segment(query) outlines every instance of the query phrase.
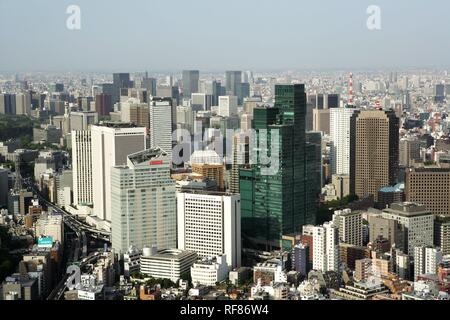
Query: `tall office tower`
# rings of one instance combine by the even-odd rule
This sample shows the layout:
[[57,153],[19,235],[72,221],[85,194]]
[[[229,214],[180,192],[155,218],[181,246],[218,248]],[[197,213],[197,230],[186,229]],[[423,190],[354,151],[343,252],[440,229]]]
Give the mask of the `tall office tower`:
[[87,111],[79,111],[77,112],[71,112],[70,115],[70,129],[74,131],[76,131],[89,130],[91,125],[94,125],[98,123],[98,114],[97,112]]
[[240,71],[226,71],[226,91],[227,95],[238,96],[239,93],[242,80],[242,72]]
[[339,108],[340,106],[340,95],[338,94],[314,94],[308,97],[308,101],[312,103],[315,109],[323,110],[326,109]]
[[144,150],[127,156],[127,164],[111,167],[111,210],[112,248],[119,252],[124,253],[132,246],[141,249],[154,246],[163,249],[175,248],[177,232],[176,213],[176,195],[175,184],[170,177],[170,159],[168,154],[160,148]]
[[233,268],[241,266],[241,257],[240,196],[236,194],[206,191],[190,191],[188,190],[177,194],[178,249],[197,252],[200,257],[212,257],[218,255],[226,254],[226,260],[228,265]]
[[438,271],[438,267],[442,260],[443,255],[440,248],[436,248],[432,246],[418,246],[414,248],[414,279],[416,282],[418,277],[425,274],[432,275],[436,275]]
[[391,207],[382,211],[382,217],[386,219],[395,220],[403,227],[405,231],[404,244],[403,251],[411,256],[414,254],[414,247],[421,246],[429,246],[433,245],[434,235],[434,217],[432,213],[423,206],[413,203],[406,202],[402,203],[392,204]]
[[319,204],[319,196],[321,192],[323,178],[322,165],[322,132],[306,132],[306,144],[305,148],[306,164],[306,178],[305,182],[306,186],[309,186],[305,191],[306,196],[311,198],[306,200],[306,204],[307,203],[313,207],[308,208],[307,211],[313,211]]
[[131,123],[139,127],[146,127],[148,130],[150,127],[150,113],[149,115],[150,109],[148,103],[140,103],[135,100],[121,103],[121,111],[120,113],[122,122]]
[[16,114],[16,96],[13,94],[0,94],[0,114]]
[[317,226],[313,227],[313,268],[314,270],[326,272],[327,271],[339,271],[339,235],[338,228],[334,226],[332,222],[327,222],[321,226]]
[[[307,182],[306,172],[315,172],[307,170],[308,163],[306,159],[310,158],[306,153],[312,152],[315,159],[315,148],[307,147],[305,128],[306,98],[303,84],[295,85],[275,85],[275,104],[273,108],[267,107],[259,107],[254,109],[253,127],[256,132],[256,140],[259,144],[254,146],[261,151],[249,150],[255,157],[256,163],[250,167],[240,169],[240,187],[242,206],[242,229],[246,247],[254,247],[268,249],[281,247],[282,235],[300,232],[302,225],[315,224],[316,212],[316,201],[309,194],[311,189]],[[268,160],[263,158],[272,155]]]
[[450,216],[450,168],[448,164],[441,164],[437,165],[429,166],[422,166],[413,168],[409,168],[406,172],[405,181],[405,191],[406,201],[414,202],[422,204],[429,210],[436,215],[443,215]]
[[142,80],[141,87],[142,88],[146,89],[147,91],[148,96],[156,96],[157,80],[158,79],[152,78],[147,78],[147,77]]
[[76,206],[92,206],[93,202],[92,168],[92,150],[91,131],[86,129],[72,132],[71,136],[72,142],[72,161],[73,183],[73,204]]
[[324,133],[329,135],[330,133],[330,109],[319,109],[317,108],[313,110],[313,131],[320,131]]
[[153,149],[159,147],[163,150],[168,153],[170,159],[172,159],[172,100],[169,98],[158,98],[154,97],[150,102],[150,144]]
[[445,98],[445,85],[443,84],[437,84],[435,87],[435,102],[444,102]]
[[[112,98],[113,96],[115,91],[114,83],[104,83],[100,85],[100,89],[101,89],[99,93],[97,94],[103,93],[111,96]],[[93,97],[96,97],[96,95],[93,95]],[[120,94],[120,90],[119,93],[117,94]]]
[[121,165],[127,164],[127,156],[146,149],[146,128],[133,127],[129,124],[106,122],[101,125],[91,126],[92,156],[92,170],[93,192],[94,213],[99,219],[111,221],[111,193],[110,189],[111,183],[111,167]]
[[350,121],[352,116],[356,109],[352,108],[334,108],[330,110],[330,132],[331,148],[330,153],[332,174],[341,174],[350,175]]
[[238,85],[238,90],[237,94],[238,100],[239,105],[242,105],[245,98],[248,98],[250,95],[250,84],[245,82],[243,82]]
[[338,94],[328,94],[327,97],[327,106],[329,109],[338,108],[340,107],[340,95]]
[[239,168],[242,166],[248,165],[250,161],[249,148],[250,141],[250,137],[245,132],[239,132],[234,135],[233,140],[233,145],[232,149],[233,155],[233,160],[231,172],[230,183],[230,192],[235,193],[240,193],[239,184]]
[[217,104],[218,106],[218,98],[221,94],[221,83],[215,80],[210,80],[212,81],[205,81],[200,84],[199,92],[212,96],[212,105],[216,106]]
[[97,112],[99,116],[108,116],[113,109],[112,97],[111,96],[107,94],[101,93],[95,97],[95,112]]
[[120,101],[120,92],[122,88],[132,88],[133,84],[131,80],[130,82],[130,74],[128,73],[114,73],[113,75],[112,98],[112,105]]
[[376,202],[378,199],[378,191],[385,186],[394,185],[397,181],[398,176],[399,146],[399,120],[392,109],[388,111],[378,110],[365,110],[363,111],[355,111],[351,118],[350,157],[350,192],[361,198],[371,195],[373,195]]
[[208,94],[202,93],[193,93],[191,96],[191,105],[192,109],[196,111],[201,110],[211,110],[211,106],[213,105],[213,96]]
[[28,93],[22,93],[16,94],[16,114],[19,115],[30,115],[31,111],[31,97],[30,93],[26,92]]
[[334,225],[338,227],[339,233],[339,239],[341,243],[350,244],[356,246],[363,246],[362,230],[362,212],[358,211],[353,211],[349,209],[335,211],[333,217],[333,221]]
[[441,248],[443,255],[450,255],[450,216],[444,216],[440,215],[435,217],[434,228],[434,245]]
[[233,115],[237,115],[238,100],[236,96],[220,96],[219,99],[219,108],[218,115],[225,117],[230,117]]
[[420,140],[412,138],[404,138],[400,140],[399,147],[399,165],[406,167],[414,166],[414,160],[421,160],[420,150],[421,146]]
[[193,92],[194,93],[198,93],[199,91],[199,71],[197,70],[183,70],[182,75],[183,93],[183,97],[186,98],[190,98]]

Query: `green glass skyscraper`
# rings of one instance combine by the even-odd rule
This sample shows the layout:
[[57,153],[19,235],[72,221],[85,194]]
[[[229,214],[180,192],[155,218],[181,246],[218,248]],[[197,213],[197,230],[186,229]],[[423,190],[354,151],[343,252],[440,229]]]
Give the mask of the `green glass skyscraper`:
[[[305,122],[306,114],[306,97],[304,85],[296,84],[294,85],[275,85],[275,107],[259,107],[254,109],[253,127],[256,132],[255,148],[258,150],[255,164],[248,168],[240,169],[240,181],[243,246],[249,248],[267,250],[275,248],[281,248],[283,234],[300,233],[302,225],[315,223],[317,190],[320,190],[320,181],[317,182],[318,186],[306,186],[317,179],[308,176],[317,173],[313,170],[309,170],[312,161],[317,162],[316,149],[306,142]],[[266,152],[269,157],[278,158],[279,166],[274,174],[267,174],[263,171],[272,164],[264,164],[260,156]],[[267,148],[261,144],[261,138],[265,139],[263,130],[267,130]],[[271,144],[272,135],[276,140]],[[279,135],[274,135],[277,129]]]

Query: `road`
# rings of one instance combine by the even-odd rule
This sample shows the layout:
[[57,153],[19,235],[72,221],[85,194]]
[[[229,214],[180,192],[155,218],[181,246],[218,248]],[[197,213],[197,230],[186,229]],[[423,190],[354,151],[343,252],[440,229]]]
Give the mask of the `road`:
[[[64,224],[73,231],[76,235],[70,248],[70,252],[64,253],[67,255],[69,264],[79,264],[81,271],[87,264],[91,263],[98,258],[99,252],[94,252],[88,255],[88,237],[89,237],[110,243],[111,233],[103,230],[99,230],[78,220],[72,215],[44,198],[31,182],[28,178],[23,181],[27,187],[32,189],[33,193],[37,195],[41,204],[45,204],[48,210],[51,208],[54,212],[63,216]],[[60,300],[64,294],[67,287],[67,281],[70,275],[66,273],[56,286],[55,286],[50,294],[47,298],[47,300]]]

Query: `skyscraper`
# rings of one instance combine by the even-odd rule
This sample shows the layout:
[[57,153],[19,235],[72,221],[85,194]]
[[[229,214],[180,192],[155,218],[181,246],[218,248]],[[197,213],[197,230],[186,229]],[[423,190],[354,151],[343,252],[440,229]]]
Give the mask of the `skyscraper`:
[[167,153],[158,148],[141,151],[128,156],[126,165],[111,167],[111,208],[112,248],[119,252],[125,253],[131,245],[141,249],[154,246],[163,249],[176,248],[176,235],[177,231],[176,216],[176,197],[175,184],[170,177],[170,159]]
[[95,97],[95,110],[98,114],[100,116],[108,116],[112,110],[113,109],[113,105],[112,98],[110,95],[103,93],[99,94]]
[[113,76],[113,84],[112,88],[113,92],[112,93],[112,105],[120,101],[120,90],[123,88],[131,88],[133,85],[132,81],[130,81],[130,74],[128,73],[114,73]]
[[366,110],[362,111],[355,111],[351,118],[350,155],[350,193],[356,195],[361,198],[372,195],[377,202],[378,192],[382,187],[393,185],[397,182],[398,175],[399,149],[399,120],[392,109],[388,111],[380,110]]
[[29,117],[31,110],[31,97],[30,93],[26,92],[27,93],[22,93],[16,94],[16,114],[19,115],[28,115]]
[[330,110],[330,124],[331,146],[331,162],[332,174],[350,174],[350,120],[356,109],[350,108],[334,108]]
[[177,197],[178,249],[194,251],[198,253],[200,257],[211,257],[224,254],[226,255],[227,263],[231,268],[239,267],[241,263],[240,204],[240,198],[238,194],[233,194],[208,191],[187,191],[178,193]]
[[250,160],[249,157],[249,135],[244,132],[240,132],[236,133],[233,137],[233,144],[232,148],[233,156],[233,160],[230,179],[230,191],[234,193],[240,193],[239,186],[239,168],[244,165],[248,165]]
[[183,70],[182,74],[183,92],[183,97],[188,99],[191,98],[192,93],[198,93],[199,91],[199,71],[197,70]]
[[0,114],[16,114],[16,96],[13,94],[8,94],[4,93],[6,94],[0,94]]
[[[307,170],[307,159],[315,158],[316,148],[307,148],[305,128],[306,97],[303,85],[275,85],[275,104],[274,108],[266,107],[259,107],[254,109],[253,127],[256,131],[256,135],[259,145],[253,147],[261,150],[250,150],[256,157],[257,164],[253,165],[249,168],[240,168],[240,187],[242,206],[242,223],[243,237],[246,247],[257,247],[267,249],[274,247],[280,248],[283,234],[295,233],[300,232],[303,225],[310,224],[315,224],[316,212],[315,199],[308,194],[311,190],[306,186],[307,180],[306,172],[316,172]],[[269,152],[272,158],[270,163],[263,161],[263,157]],[[307,156],[308,151],[314,153],[312,157]]]
[[129,124],[107,122],[101,125],[91,127],[92,153],[92,170],[93,192],[94,213],[99,219],[111,221],[111,193],[110,189],[111,183],[111,167],[119,165],[123,165],[127,164],[127,156],[146,149],[146,128],[138,127],[134,127]]
[[172,158],[172,111],[171,98],[158,98],[154,97],[150,102],[150,144],[153,149],[158,147],[168,153],[171,160]]
[[226,71],[226,91],[228,95],[238,96],[240,90],[240,86],[242,81],[242,72],[240,71]]
[[216,81],[217,80],[214,80],[210,81],[205,81],[200,84],[199,92],[212,96],[212,105],[216,106],[217,104],[218,106],[218,98],[221,94],[221,83]]
[[92,206],[93,202],[92,171],[92,150],[91,131],[86,129],[84,130],[72,131],[71,135],[72,143],[72,161],[73,183],[73,204],[76,206]]

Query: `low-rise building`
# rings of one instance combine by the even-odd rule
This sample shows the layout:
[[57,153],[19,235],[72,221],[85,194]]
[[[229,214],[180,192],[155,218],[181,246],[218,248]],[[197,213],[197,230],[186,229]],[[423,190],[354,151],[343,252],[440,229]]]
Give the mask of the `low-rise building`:
[[195,262],[191,268],[191,277],[193,283],[197,283],[201,285],[211,286],[215,286],[217,282],[221,282],[227,278],[228,274],[228,267],[226,261],[226,255],[218,256],[212,258],[208,258]]
[[143,274],[162,279],[169,279],[174,282],[178,281],[184,273],[189,272],[191,267],[198,258],[197,253],[190,251],[186,251],[175,249],[168,249],[157,251],[156,246],[151,248],[144,248],[142,256],[140,258],[140,272]]

